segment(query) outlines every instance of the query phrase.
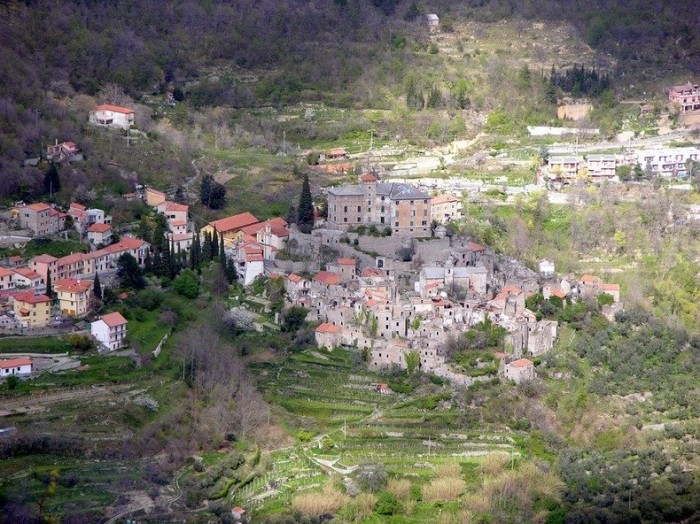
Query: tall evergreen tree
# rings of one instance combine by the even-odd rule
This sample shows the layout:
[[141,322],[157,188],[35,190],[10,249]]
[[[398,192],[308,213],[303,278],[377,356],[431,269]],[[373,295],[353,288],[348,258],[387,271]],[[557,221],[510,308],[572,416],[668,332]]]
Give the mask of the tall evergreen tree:
[[99,277],[99,275],[96,271],[93,287],[93,293],[95,297],[99,300],[103,299],[102,298],[102,292],[101,285]]
[[301,232],[308,233],[313,229],[314,213],[313,201],[311,195],[309,179],[307,174],[305,174],[300,195],[297,216],[297,222]]
[[221,269],[225,271],[226,269],[227,259],[224,247],[224,242],[223,235],[220,239],[219,248],[219,262],[221,266]]
[[218,234],[216,229],[214,229],[212,241],[212,259],[218,257],[219,253],[219,239]]
[[52,161],[44,175],[44,193],[52,196],[56,194],[61,188],[61,184],[57,166]]
[[51,272],[48,268],[47,270],[46,285],[46,295],[53,300],[54,296],[52,284],[51,277]]
[[211,188],[213,177],[210,175],[205,175],[202,180],[200,187],[200,200],[203,206],[209,207],[210,202]]
[[211,235],[207,230],[204,235],[204,240],[202,244],[202,247],[200,261],[201,264],[208,264],[211,260],[212,249],[211,248],[211,244],[212,240]]

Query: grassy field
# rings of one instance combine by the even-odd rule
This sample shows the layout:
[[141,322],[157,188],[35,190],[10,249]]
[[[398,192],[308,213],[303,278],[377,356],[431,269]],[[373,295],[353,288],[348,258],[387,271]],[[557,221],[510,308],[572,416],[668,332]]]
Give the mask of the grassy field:
[[47,336],[43,337],[6,337],[0,338],[0,353],[45,353],[49,354],[54,353],[62,353],[69,352],[71,348],[70,344],[61,336]]

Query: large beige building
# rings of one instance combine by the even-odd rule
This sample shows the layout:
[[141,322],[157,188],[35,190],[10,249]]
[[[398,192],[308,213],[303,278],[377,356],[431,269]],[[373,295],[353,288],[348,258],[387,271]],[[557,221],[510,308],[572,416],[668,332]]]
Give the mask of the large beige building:
[[14,295],[13,309],[15,314],[15,318],[27,327],[43,327],[48,325],[50,321],[51,304],[51,300],[48,296],[32,291],[27,291]]
[[93,281],[89,280],[81,280],[70,278],[55,281],[54,289],[57,294],[60,309],[62,314],[74,317],[81,317],[87,314],[89,307],[91,293],[93,285]]
[[452,195],[445,194],[436,196],[431,199],[431,221],[435,221],[439,224],[444,224],[452,220],[460,219],[462,216],[462,203],[460,199]]
[[48,204],[44,203],[35,203],[19,208],[19,213],[20,227],[31,229],[36,236],[43,236],[58,232],[64,229],[65,221],[65,214],[58,211]]
[[381,183],[375,175],[365,174],[360,179],[360,184],[333,187],[328,190],[328,227],[344,230],[357,227],[374,225],[381,230],[389,227],[394,235],[420,237],[430,236],[430,196],[411,185],[399,183]]

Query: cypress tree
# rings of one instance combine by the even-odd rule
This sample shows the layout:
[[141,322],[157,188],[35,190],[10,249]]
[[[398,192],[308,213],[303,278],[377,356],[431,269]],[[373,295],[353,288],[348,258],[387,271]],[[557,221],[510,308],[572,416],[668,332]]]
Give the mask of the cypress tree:
[[219,239],[218,234],[216,229],[214,229],[212,241],[212,259],[218,257],[219,253]]
[[227,259],[224,247],[224,242],[223,235],[220,239],[219,248],[219,260],[222,270],[226,270]]
[[95,297],[99,300],[103,299],[102,298],[102,292],[101,285],[99,277],[99,275],[96,271],[93,288],[93,293]]
[[302,186],[299,202],[297,216],[297,222],[301,232],[308,233],[313,229],[314,211],[313,202],[310,189],[309,179],[307,174],[305,174]]
[[51,279],[51,273],[49,269],[47,269],[46,286],[46,294],[49,298],[53,299],[53,291]]
[[56,165],[52,162],[47,170],[44,175],[44,192],[52,196],[58,192],[61,188],[61,184],[59,174]]

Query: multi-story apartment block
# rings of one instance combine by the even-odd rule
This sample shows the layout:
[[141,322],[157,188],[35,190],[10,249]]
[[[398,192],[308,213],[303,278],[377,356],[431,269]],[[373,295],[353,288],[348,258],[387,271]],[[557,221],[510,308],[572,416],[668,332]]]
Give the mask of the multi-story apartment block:
[[87,314],[89,306],[93,282],[89,280],[81,280],[70,278],[56,281],[54,289],[57,294],[60,309],[62,314],[74,317],[81,317]]
[[114,312],[104,315],[96,321],[91,323],[91,333],[97,340],[111,351],[118,349],[124,346],[126,342],[127,328],[127,320],[118,312]]
[[4,268],[0,267],[0,291],[10,290],[15,288],[16,282],[14,276],[14,271]]
[[687,169],[686,163],[690,160],[696,162],[700,161],[700,149],[693,147],[680,147],[676,148],[654,149],[642,150],[637,153],[637,161],[640,166],[645,169],[649,166],[653,173],[664,177],[685,176]]
[[578,156],[553,156],[548,159],[548,163],[550,178],[561,179],[572,179],[576,177],[583,164],[583,158]]
[[602,154],[590,154],[586,159],[586,166],[588,173],[593,181],[613,180],[616,176],[616,167],[627,164],[624,155]]
[[351,228],[374,225],[382,229],[389,227],[395,235],[419,237],[430,235],[430,196],[410,185],[399,183],[381,183],[372,173],[361,176],[359,185],[347,185],[330,188],[328,192],[328,227],[345,230]]
[[44,203],[35,203],[19,208],[20,227],[30,229],[37,236],[43,236],[58,232],[64,229],[66,215],[56,210],[48,204]]
[[51,300],[48,296],[32,291],[25,291],[14,295],[13,309],[15,314],[15,318],[24,326],[29,327],[43,327],[48,325],[50,321]]
[[700,111],[700,85],[689,82],[683,85],[672,86],[667,89],[668,100],[673,104],[677,104],[682,113],[693,111]]

